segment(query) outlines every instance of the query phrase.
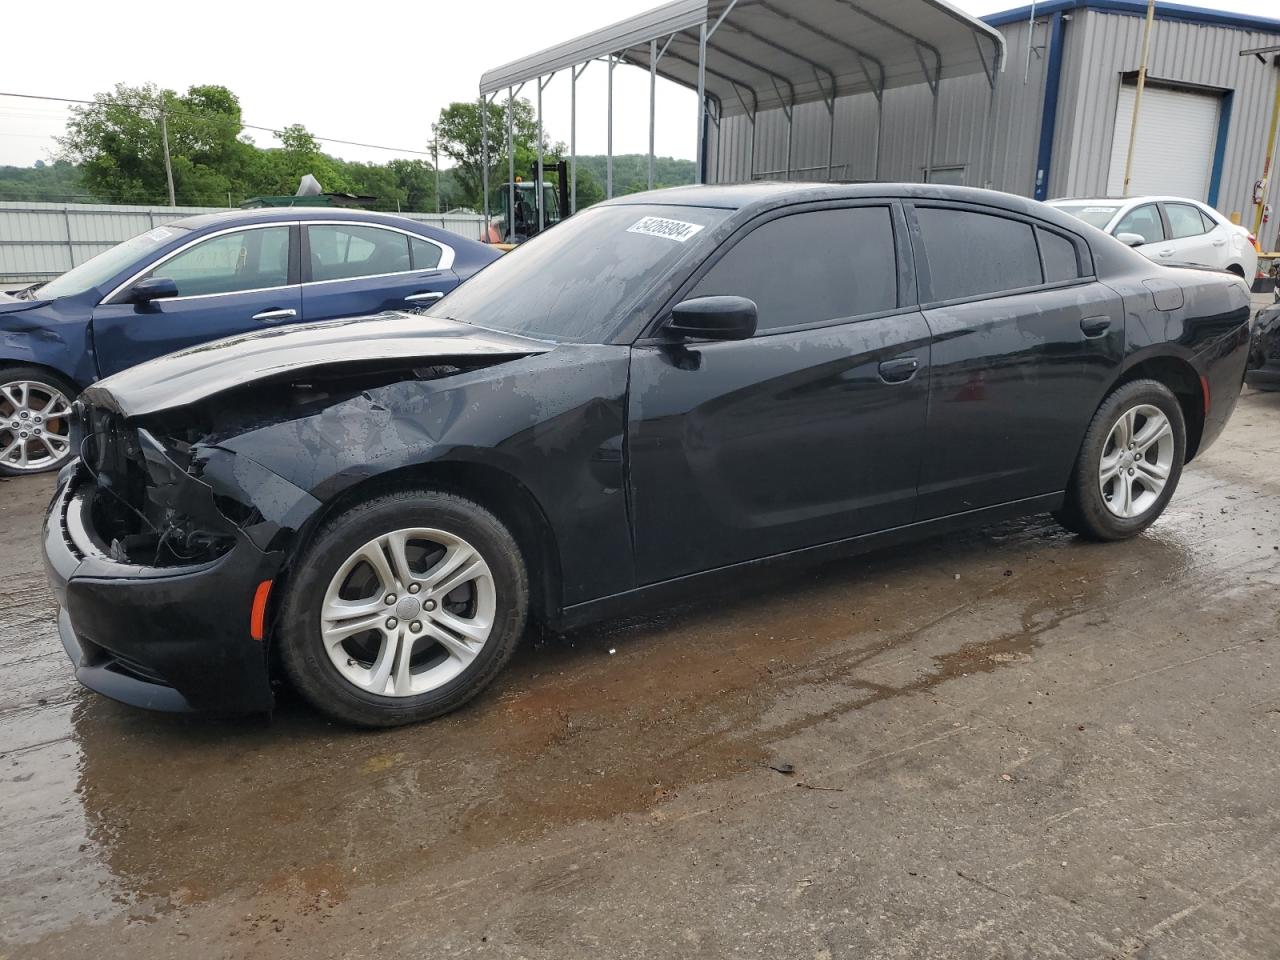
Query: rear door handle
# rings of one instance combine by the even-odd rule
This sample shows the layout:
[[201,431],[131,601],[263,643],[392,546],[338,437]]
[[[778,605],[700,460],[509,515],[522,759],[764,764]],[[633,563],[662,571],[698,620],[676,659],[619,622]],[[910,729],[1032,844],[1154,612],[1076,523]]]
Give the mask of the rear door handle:
[[438,291],[427,291],[409,295],[403,298],[405,302],[415,303],[418,302],[434,302],[443,298],[444,294]]
[[1110,328],[1111,320],[1107,317],[1087,317],[1080,321],[1080,327],[1086,337],[1091,338],[1101,336]]
[[293,309],[273,309],[254,314],[252,319],[256,321],[271,322],[293,318],[297,315],[297,311]]
[[919,368],[919,360],[914,357],[900,357],[881,362],[878,368],[881,379],[887,383],[896,383],[905,382],[911,379]]

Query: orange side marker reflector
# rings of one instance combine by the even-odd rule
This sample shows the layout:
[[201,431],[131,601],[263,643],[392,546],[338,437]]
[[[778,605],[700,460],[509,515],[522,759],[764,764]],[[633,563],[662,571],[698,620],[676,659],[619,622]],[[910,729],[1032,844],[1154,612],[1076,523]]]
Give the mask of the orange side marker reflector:
[[250,629],[250,634],[253,639],[259,641],[263,640],[265,631],[265,616],[267,601],[273,584],[273,580],[263,580],[256,588],[251,610]]
[[1204,410],[1205,415],[1209,414],[1210,406],[1210,391],[1209,382],[1203,374],[1200,378],[1201,382],[1203,396]]

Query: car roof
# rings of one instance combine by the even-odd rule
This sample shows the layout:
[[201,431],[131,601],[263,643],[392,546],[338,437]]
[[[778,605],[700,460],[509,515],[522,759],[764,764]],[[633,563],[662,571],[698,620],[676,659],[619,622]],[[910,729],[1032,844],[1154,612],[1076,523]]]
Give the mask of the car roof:
[[1070,204],[1129,205],[1153,202],[1172,202],[1191,203],[1206,209],[1213,209],[1203,202],[1192,198],[1167,195],[1146,195],[1130,197],[1066,197],[1056,198],[1046,201],[1051,205],[1070,203]]
[[625,195],[604,202],[604,206],[641,205],[699,206],[744,211],[761,210],[786,204],[847,199],[906,199],[923,200],[936,199],[975,203],[1042,217],[1046,216],[1044,205],[1024,197],[992,190],[937,184],[903,183],[757,182],[741,184],[711,185],[689,185]]
[[276,221],[289,222],[299,220],[335,220],[383,224],[405,228],[427,228],[436,232],[442,229],[410,218],[393,214],[339,207],[298,206],[294,207],[264,207],[198,214],[173,221],[167,224],[194,230],[215,226],[226,227]]

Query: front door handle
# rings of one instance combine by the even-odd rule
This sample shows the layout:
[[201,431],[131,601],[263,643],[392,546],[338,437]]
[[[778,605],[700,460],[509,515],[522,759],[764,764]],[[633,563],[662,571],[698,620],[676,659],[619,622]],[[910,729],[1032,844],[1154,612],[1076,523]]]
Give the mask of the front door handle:
[[273,309],[254,314],[252,319],[256,321],[272,322],[289,319],[296,317],[297,311],[293,309]]
[[1080,327],[1082,331],[1087,338],[1091,338],[1101,336],[1110,328],[1111,322],[1110,318],[1102,316],[1085,318],[1080,321]]
[[1164,258],[1172,256],[1174,252],[1172,248],[1158,251],[1158,256]]
[[444,294],[438,291],[427,291],[409,295],[403,298],[405,302],[413,303],[422,302],[428,303],[437,301],[443,298]]
[[914,357],[901,357],[881,362],[878,368],[881,379],[887,383],[898,383],[905,382],[911,379],[919,368],[919,360]]

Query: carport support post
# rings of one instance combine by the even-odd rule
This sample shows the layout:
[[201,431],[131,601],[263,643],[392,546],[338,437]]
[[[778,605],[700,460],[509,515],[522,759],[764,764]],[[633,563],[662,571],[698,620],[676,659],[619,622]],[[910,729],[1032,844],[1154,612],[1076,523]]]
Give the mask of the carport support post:
[[538,229],[540,233],[544,226],[543,179],[543,148],[542,143],[543,135],[542,94],[544,84],[541,75],[536,78],[537,90],[537,133],[536,156],[536,178],[535,191],[538,220]]
[[514,88],[508,87],[507,129],[507,145],[509,166],[508,189],[508,206],[506,228],[507,242],[514,242],[515,234],[515,206],[516,202],[515,179],[515,164],[513,136],[514,98]]
[[649,97],[649,130],[647,187],[650,191],[654,188],[655,116],[655,98],[657,51],[657,41],[654,37],[650,42]]
[[576,81],[580,72],[575,64],[570,66],[571,85],[570,114],[570,214],[576,213]]
[[698,107],[696,149],[696,175],[695,182],[700,184],[705,182],[704,156],[705,146],[705,114],[706,110],[705,93],[705,84],[707,33],[706,22],[699,25],[699,50],[697,84],[697,99]]
[[613,86],[614,56],[610,54],[608,60],[607,95],[607,146],[606,169],[606,199],[611,199],[613,195]]
[[489,239],[490,220],[489,197],[488,193],[489,181],[489,168],[490,162],[488,137],[487,110],[489,103],[487,94],[482,93],[480,100],[482,127],[482,210],[484,218],[484,238],[487,243]]

